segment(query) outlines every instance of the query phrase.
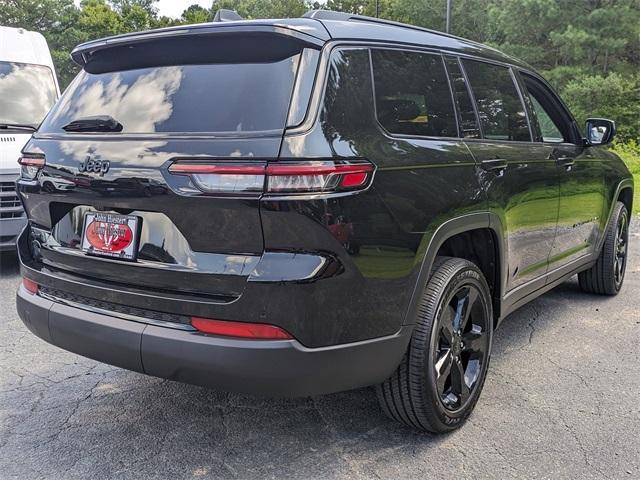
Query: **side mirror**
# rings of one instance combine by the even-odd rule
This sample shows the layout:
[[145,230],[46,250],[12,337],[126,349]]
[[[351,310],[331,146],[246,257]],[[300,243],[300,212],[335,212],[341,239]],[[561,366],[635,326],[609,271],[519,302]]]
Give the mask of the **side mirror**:
[[615,121],[599,118],[589,118],[586,123],[586,138],[589,145],[604,145],[610,143],[613,139],[616,133]]

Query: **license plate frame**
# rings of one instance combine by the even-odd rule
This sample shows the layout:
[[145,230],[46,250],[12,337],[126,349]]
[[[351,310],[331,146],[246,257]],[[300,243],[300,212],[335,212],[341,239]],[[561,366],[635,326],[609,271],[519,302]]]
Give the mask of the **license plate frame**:
[[84,217],[81,242],[81,249],[85,254],[131,261],[136,261],[140,233],[141,219],[136,216],[106,212],[92,211],[85,213]]

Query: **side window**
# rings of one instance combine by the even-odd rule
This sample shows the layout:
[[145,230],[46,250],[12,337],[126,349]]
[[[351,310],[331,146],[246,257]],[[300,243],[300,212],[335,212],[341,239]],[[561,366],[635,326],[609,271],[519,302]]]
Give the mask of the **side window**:
[[571,119],[554,95],[544,84],[533,77],[525,74],[521,74],[522,82],[530,101],[530,106],[532,113],[532,122],[537,122],[538,130],[536,141],[540,141],[553,143],[572,142],[571,125]]
[[464,59],[462,62],[475,97],[482,130],[484,138],[492,140],[531,141],[531,137],[527,120],[526,112],[509,68],[484,62]]
[[392,50],[372,49],[372,59],[376,108],[378,121],[390,134],[444,137],[458,137],[457,124],[449,86],[441,55]]
[[461,128],[463,137],[468,138],[480,138],[480,132],[475,111],[466,80],[461,70],[458,59],[453,57],[445,57],[445,60],[449,76],[451,86],[458,113],[458,122]]
[[[320,116],[324,135],[331,141],[333,148],[338,148],[338,144],[344,146],[362,136],[363,132],[372,126],[372,110],[371,99],[373,98],[369,52],[367,48],[345,48],[334,51],[331,55],[329,70],[323,104]],[[335,152],[339,154],[349,154],[342,152]]]
[[564,137],[550,115],[546,112],[544,108],[534,96],[531,96],[532,108],[535,116],[538,122],[541,135],[541,140],[545,142],[563,143]]

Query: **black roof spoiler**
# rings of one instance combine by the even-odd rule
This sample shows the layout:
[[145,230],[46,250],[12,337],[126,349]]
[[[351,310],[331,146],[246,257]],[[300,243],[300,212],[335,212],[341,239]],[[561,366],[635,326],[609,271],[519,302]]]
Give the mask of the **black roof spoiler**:
[[286,23],[266,20],[246,21],[232,21],[228,13],[221,13],[219,21],[200,24],[171,27],[143,32],[138,32],[126,34],[95,40],[78,45],[71,53],[71,57],[76,64],[83,68],[94,59],[99,52],[117,47],[140,45],[147,42],[176,38],[224,35],[271,34],[281,37],[287,37],[311,48],[320,49],[330,38],[327,31],[318,23],[318,28],[310,29],[308,21],[292,19]]

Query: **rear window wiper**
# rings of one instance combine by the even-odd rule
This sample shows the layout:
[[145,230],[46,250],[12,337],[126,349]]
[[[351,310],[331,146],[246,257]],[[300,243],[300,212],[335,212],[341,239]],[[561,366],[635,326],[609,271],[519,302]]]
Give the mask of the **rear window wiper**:
[[68,132],[121,132],[123,128],[122,124],[110,116],[106,115],[102,116],[93,116],[76,119],[61,128]]
[[0,123],[0,129],[22,129],[26,130],[35,131],[38,129],[32,125],[27,124],[9,123]]

